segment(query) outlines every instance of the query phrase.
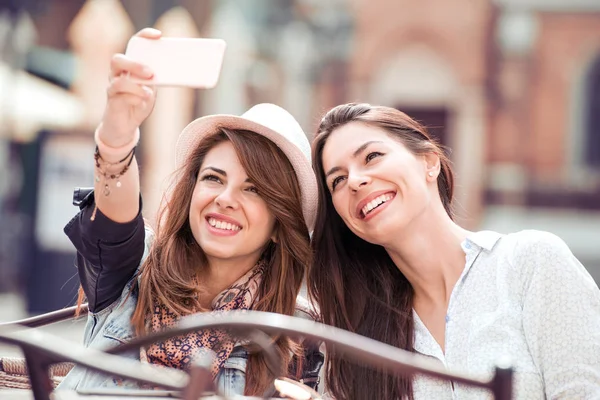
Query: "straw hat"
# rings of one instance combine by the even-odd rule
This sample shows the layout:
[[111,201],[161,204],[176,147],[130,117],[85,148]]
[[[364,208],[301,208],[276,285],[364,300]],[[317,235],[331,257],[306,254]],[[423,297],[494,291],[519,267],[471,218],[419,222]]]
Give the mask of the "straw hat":
[[222,128],[252,131],[265,137],[277,145],[287,157],[295,171],[301,190],[303,214],[309,231],[313,230],[317,208],[317,187],[316,178],[312,170],[310,145],[307,138],[299,124],[290,113],[280,107],[273,104],[264,103],[256,105],[240,116],[230,115],[212,115],[199,118],[193,121],[185,127],[179,137],[176,148],[176,164],[178,169],[184,164],[190,155],[204,137],[217,133]]

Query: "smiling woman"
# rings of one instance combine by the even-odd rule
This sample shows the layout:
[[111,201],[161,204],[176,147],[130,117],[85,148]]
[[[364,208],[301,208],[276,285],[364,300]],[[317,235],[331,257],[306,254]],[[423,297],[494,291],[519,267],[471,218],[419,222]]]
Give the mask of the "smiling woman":
[[[262,166],[250,165],[245,170],[231,141],[219,143],[208,152],[201,165],[197,183],[192,196],[189,216],[192,233],[207,257],[211,266],[219,260],[228,260],[232,268],[246,270],[252,266],[263,252],[264,244],[275,238],[275,216],[270,212],[266,201],[260,196],[262,192],[254,182],[261,181],[249,178],[246,170],[257,176],[269,163],[267,170],[287,171],[284,176],[293,176],[293,171],[289,163],[282,165],[276,162],[279,149],[266,139],[249,132],[244,136],[229,131],[228,135],[221,134],[214,140],[233,138],[236,142],[240,155],[247,165],[249,160],[243,156],[257,150],[250,147],[250,141],[263,142],[260,151],[264,157]],[[280,188],[283,193],[294,193],[294,182],[288,182],[288,185],[272,182],[288,188]],[[243,259],[255,261],[250,265],[244,265]],[[261,176],[262,180],[258,185],[263,187],[266,177]],[[229,237],[231,240],[222,240],[221,237]],[[282,157],[278,160],[286,160]]]
[[[452,220],[453,176],[449,161],[440,147],[417,122],[398,110],[366,104],[345,104],[330,110],[322,120],[313,144],[313,166],[318,178],[319,204],[312,242],[314,261],[309,276],[309,292],[319,305],[323,322],[429,357],[447,367],[481,375],[490,374],[500,357],[509,356],[516,370],[515,399],[556,398],[594,398],[600,396],[600,291],[589,274],[560,239],[546,232],[526,231],[504,235],[494,232],[468,232]],[[490,394],[460,384],[438,381],[421,376],[407,377],[352,364],[328,347],[326,387],[336,399],[482,399]]]
[[[449,200],[439,205],[444,207],[431,208],[451,217],[452,188],[445,183],[454,181],[449,163],[440,147],[431,140],[414,141],[409,130],[395,129],[391,135],[383,128],[376,126],[370,126],[358,120],[338,127],[325,143],[323,139],[319,142],[324,144],[321,151],[323,162],[323,169],[329,171],[325,176],[328,188],[335,208],[346,225],[358,236],[364,230],[374,230],[378,232],[377,243],[383,244],[386,239],[390,240],[394,237],[387,228],[398,229],[408,225],[441,197]],[[376,224],[366,224],[393,204],[395,211],[387,214],[386,218]],[[439,191],[427,184],[439,178]],[[394,114],[386,115],[383,112],[381,118],[393,118]],[[426,179],[420,179],[424,173]],[[365,141],[365,136],[372,140]],[[413,122],[407,118],[407,122]]]
[[[259,134],[250,131],[229,129],[223,127],[202,131],[194,127],[204,121],[199,120],[186,128],[196,130],[201,139],[182,167],[181,175],[175,184],[169,207],[163,210],[154,245],[146,262],[142,266],[139,284],[140,292],[132,322],[139,332],[143,332],[148,315],[152,315],[152,330],[159,330],[175,321],[177,316],[202,311],[231,309],[236,301],[241,308],[293,314],[296,300],[306,264],[296,260],[308,260],[307,229],[302,216],[300,189],[293,168],[284,153],[272,142]],[[177,368],[196,351],[192,339],[183,339],[184,345],[175,345],[179,338],[166,344],[173,350],[164,352],[164,343],[149,348],[146,355],[151,362]],[[217,362],[212,365],[215,377],[235,348],[219,335],[222,344],[209,347],[218,354]],[[289,361],[290,343],[280,339],[279,344],[284,363]],[[276,180],[270,172],[274,170],[283,172]],[[249,361],[252,366],[258,356],[252,356]],[[228,300],[221,304],[215,299]],[[156,312],[157,302],[161,312]],[[253,383],[251,375],[248,383]]]
[[[153,72],[123,55],[114,55],[105,116],[95,134],[97,147],[94,159],[96,168],[95,194],[82,204],[82,210],[64,230],[78,251],[77,263],[83,296],[87,297],[90,313],[85,335],[85,345],[103,349],[141,334],[160,331],[176,323],[182,316],[202,312],[221,312],[231,310],[260,310],[315,319],[315,313],[299,295],[305,271],[310,262],[309,230],[313,227],[316,204],[316,181],[310,165],[310,149],[307,138],[296,120],[285,110],[272,104],[258,104],[242,115],[211,115],[192,121],[180,135],[177,146],[177,172],[154,233],[145,228],[141,210],[138,167],[135,157],[135,149],[140,136],[139,127],[152,111],[155,91],[130,79],[151,77]],[[281,361],[281,371],[269,370],[264,354],[252,352],[245,347],[245,341],[225,331],[208,329],[157,343],[128,356],[156,364],[185,370],[191,367],[195,357],[208,353],[212,355],[211,372],[220,392],[226,396],[239,394],[254,395],[273,394],[275,377],[291,377],[315,388],[323,358],[316,344],[304,346],[283,336],[272,337]],[[122,381],[75,367],[58,389],[139,388],[135,383]],[[161,33],[148,28],[137,35],[150,39],[158,39]]]

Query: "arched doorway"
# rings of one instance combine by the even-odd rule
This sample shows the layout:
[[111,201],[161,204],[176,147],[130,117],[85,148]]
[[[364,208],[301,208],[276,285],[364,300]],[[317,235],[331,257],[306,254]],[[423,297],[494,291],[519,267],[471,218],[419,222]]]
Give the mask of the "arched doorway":
[[454,73],[448,63],[433,50],[425,45],[415,45],[404,49],[384,62],[374,75],[370,88],[370,102],[387,105],[401,110],[428,128],[429,132],[444,145],[453,147],[453,121],[455,101],[455,95],[458,84]]

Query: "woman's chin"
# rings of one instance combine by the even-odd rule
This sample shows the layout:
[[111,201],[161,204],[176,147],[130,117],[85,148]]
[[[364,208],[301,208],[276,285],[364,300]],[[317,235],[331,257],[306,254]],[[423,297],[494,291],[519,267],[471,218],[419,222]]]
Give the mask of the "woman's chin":
[[219,246],[203,245],[202,248],[206,256],[213,259],[224,260],[228,259],[235,258],[237,254],[236,249],[233,249],[227,246]]

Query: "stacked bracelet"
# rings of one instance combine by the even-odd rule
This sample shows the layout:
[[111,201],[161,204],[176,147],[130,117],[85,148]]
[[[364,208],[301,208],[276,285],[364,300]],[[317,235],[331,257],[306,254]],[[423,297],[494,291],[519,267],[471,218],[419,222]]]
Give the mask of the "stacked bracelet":
[[[104,161],[99,151],[99,147],[96,145],[94,156],[96,168],[98,169],[99,174],[95,176],[96,182],[100,182],[100,175],[104,177],[105,183],[103,193],[106,196],[110,195],[110,189],[108,185],[108,180],[117,180],[116,187],[121,187],[120,177],[126,173],[130,166],[134,157],[136,148],[137,146],[132,148],[128,154],[121,160],[116,163],[109,163]],[[128,161],[121,170],[117,173],[112,173],[110,174],[103,170],[99,161],[103,161],[104,166],[113,167]]]
[[[134,158],[137,145],[140,135],[139,129],[137,129],[131,142],[117,148],[109,146],[100,139],[99,134],[100,126],[95,133],[95,137],[96,145],[94,155],[95,164],[97,172],[94,180],[99,183],[103,176],[104,182],[103,192],[104,196],[109,196],[111,192],[109,185],[109,180],[116,180],[116,187],[120,189],[121,185],[120,178],[127,172]],[[97,209],[96,204],[90,219],[95,220]],[[120,164],[124,164],[122,168],[116,173],[106,171],[115,171]],[[124,157],[119,159],[125,151],[128,151]],[[108,160],[120,159],[115,163]]]

